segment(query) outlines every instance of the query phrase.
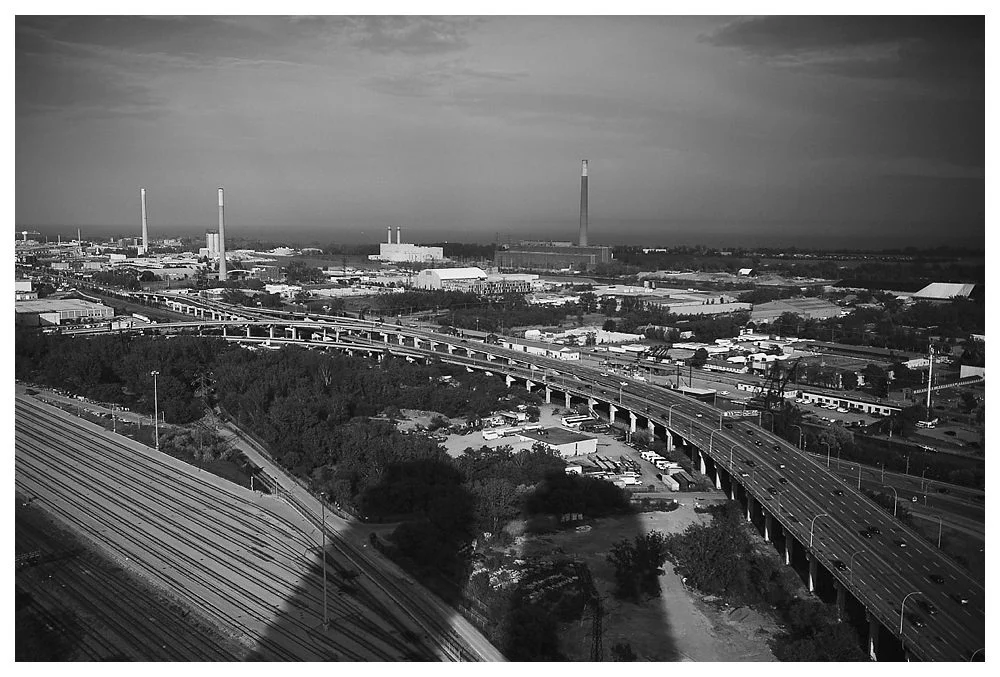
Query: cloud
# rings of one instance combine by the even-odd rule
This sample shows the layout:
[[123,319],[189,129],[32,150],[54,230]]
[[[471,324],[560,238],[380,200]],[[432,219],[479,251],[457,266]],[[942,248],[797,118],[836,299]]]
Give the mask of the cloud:
[[769,16],[733,21],[702,37],[702,41],[720,47],[734,48],[774,65],[853,78],[882,79],[904,79],[934,83],[977,82],[982,86],[985,72],[985,22],[983,17],[945,16]]
[[465,32],[475,23],[475,19],[463,17],[415,17],[393,16],[370,16],[366,17],[348,17],[343,20],[345,30],[355,45],[380,54],[400,53],[410,55],[425,55],[438,54],[462,50],[469,46]]
[[369,88],[380,93],[404,97],[427,97],[447,92],[453,95],[459,90],[467,90],[483,83],[496,84],[506,82],[513,82],[526,77],[528,73],[473,68],[459,61],[450,61],[422,68],[410,62],[404,70],[388,71],[370,77],[365,81]]

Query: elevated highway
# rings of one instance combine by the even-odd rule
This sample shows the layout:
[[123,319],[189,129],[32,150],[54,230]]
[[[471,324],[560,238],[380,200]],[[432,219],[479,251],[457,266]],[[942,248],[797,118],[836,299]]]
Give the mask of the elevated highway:
[[391,354],[412,359],[435,359],[507,376],[509,386],[523,382],[528,390],[540,389],[548,402],[561,395],[568,407],[577,401],[615,420],[626,420],[633,431],[643,426],[669,445],[686,449],[700,470],[732,498],[744,504],[746,515],[784,555],[787,563],[802,567],[811,590],[836,601],[845,613],[862,610],[869,623],[869,655],[940,661],[983,659],[985,651],[985,589],[970,574],[808,454],[748,421],[725,422],[717,409],[670,390],[604,373],[576,362],[554,360],[472,340],[411,327],[344,317],[303,318],[232,307],[205,310],[241,318],[172,323],[132,328],[136,332],[190,332],[219,335],[231,341],[272,345],[295,344],[313,348],[331,348],[352,353]]

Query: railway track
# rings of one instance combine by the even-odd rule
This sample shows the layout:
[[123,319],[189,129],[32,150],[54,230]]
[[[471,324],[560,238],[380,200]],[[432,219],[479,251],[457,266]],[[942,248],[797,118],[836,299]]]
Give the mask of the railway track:
[[[286,519],[272,510],[269,516],[276,524],[284,524],[285,538],[266,540],[244,526],[248,519],[263,512],[237,493],[228,491],[224,501],[209,501],[190,485],[199,486],[198,478],[189,476],[179,483],[177,469],[162,461],[140,459],[127,445],[108,445],[105,440],[92,440],[93,434],[85,425],[75,422],[69,426],[79,433],[72,441],[73,454],[45,437],[65,432],[66,420],[56,425],[45,419],[52,417],[41,406],[18,400],[18,420],[42,429],[43,433],[28,432],[26,424],[18,427],[16,448],[19,473],[31,476],[30,481],[18,476],[19,488],[30,495],[41,489],[65,503],[60,515],[86,530],[92,538],[108,544],[108,532],[126,541],[117,554],[130,556],[149,551],[148,540],[167,539],[159,545],[170,568],[140,556],[140,562],[165,584],[184,591],[184,595],[252,636],[252,628],[222,611],[217,605],[184,586],[184,582],[171,575],[169,569],[190,571],[203,586],[218,579],[215,570],[230,565],[183,532],[182,521],[164,516],[164,523],[151,532],[138,527],[132,534],[101,514],[107,511],[107,501],[117,499],[116,515],[141,524],[151,519],[149,512],[123,505],[126,501],[148,503],[156,510],[170,516],[172,506],[179,503],[205,513],[220,543],[232,547],[239,542],[246,554],[264,553],[271,557],[290,559],[307,538]],[[287,612],[268,629],[307,655],[328,658],[331,651],[348,660],[391,660],[418,654],[394,627],[385,627],[363,606],[342,596],[335,599],[334,616],[344,619],[353,617],[363,619],[355,629],[348,622],[335,627],[341,638],[338,643]],[[246,603],[247,612],[259,624],[265,622],[267,614],[253,611],[270,605],[270,600],[291,598],[293,609],[306,610],[322,603],[316,579],[299,571],[301,588],[290,595],[275,583],[281,578],[263,574],[264,568],[241,575],[268,595],[264,597],[242,589],[232,591]],[[262,639],[264,653],[280,659],[293,659],[300,651],[284,651],[278,643]],[[72,515],[74,511],[90,515],[90,523],[83,523]],[[60,476],[73,467],[77,468],[71,482]],[[282,563],[286,575],[294,572],[290,565]],[[198,560],[185,553],[187,549],[199,554]],[[50,469],[53,463],[62,469],[58,474]],[[233,513],[252,506],[254,512]]]

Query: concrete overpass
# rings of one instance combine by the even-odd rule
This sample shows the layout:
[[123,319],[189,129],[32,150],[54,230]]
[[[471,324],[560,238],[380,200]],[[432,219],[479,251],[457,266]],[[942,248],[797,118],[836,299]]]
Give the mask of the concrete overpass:
[[[187,305],[210,311],[255,317],[242,320],[206,320],[131,328],[135,332],[193,332],[245,343],[331,348],[355,354],[396,355],[416,360],[436,359],[506,376],[508,385],[543,391],[547,403],[558,397],[568,407],[580,402],[612,419],[627,422],[632,431],[642,428],[689,453],[699,470],[730,496],[744,505],[746,517],[781,551],[787,563],[798,568],[812,591],[824,599],[836,601],[843,614],[868,620],[868,650],[872,657],[957,661],[985,654],[985,588],[954,562],[810,456],[751,422],[725,422],[717,409],[672,391],[616,376],[608,376],[583,365],[540,357],[463,338],[395,324],[325,316],[320,320],[266,318],[266,313],[234,307],[214,308],[194,302]],[[931,603],[937,612],[930,614],[917,608],[919,599]],[[882,532],[869,538],[859,533],[873,526]],[[920,627],[908,619],[915,612],[924,620]]]

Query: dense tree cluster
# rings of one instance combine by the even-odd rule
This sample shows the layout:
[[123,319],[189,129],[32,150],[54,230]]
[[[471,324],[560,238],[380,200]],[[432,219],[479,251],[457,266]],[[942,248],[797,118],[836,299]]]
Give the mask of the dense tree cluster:
[[562,471],[549,472],[545,478],[526,499],[525,508],[529,514],[549,514],[558,515],[570,513],[581,513],[588,517],[601,517],[630,511],[628,495],[624,490],[607,481],[584,476],[568,474]]
[[289,263],[285,271],[286,281],[290,284],[314,283],[325,281],[325,276],[320,268],[311,266],[302,261],[294,260]]
[[614,543],[607,557],[608,562],[614,566],[616,587],[615,594],[618,598],[638,602],[644,596],[656,597],[660,596],[659,578],[661,568],[667,559],[666,538],[661,532],[653,531],[638,536],[631,542],[626,539]]

